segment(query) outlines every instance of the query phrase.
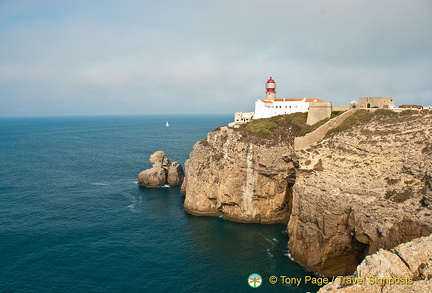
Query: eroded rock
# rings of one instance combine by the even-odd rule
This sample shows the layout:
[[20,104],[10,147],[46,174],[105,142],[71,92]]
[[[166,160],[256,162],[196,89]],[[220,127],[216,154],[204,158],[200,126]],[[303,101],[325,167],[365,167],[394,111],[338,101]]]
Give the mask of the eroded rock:
[[181,164],[177,162],[172,162],[168,159],[163,151],[156,151],[151,155],[149,160],[152,164],[152,168],[142,171],[138,176],[138,184],[141,186],[153,188],[158,188],[163,186],[167,184],[171,186],[181,185],[183,181],[184,177],[184,173]]
[[289,136],[283,139],[270,141],[265,139],[260,139],[223,127],[208,134],[208,138],[195,144],[189,158],[185,163],[186,175],[182,190],[185,195],[184,209],[191,214],[200,215],[221,215],[231,220],[236,221],[254,223],[287,223],[290,215],[291,195],[291,188],[295,178],[294,162],[292,158],[293,150],[293,136]]
[[320,289],[319,292],[351,293],[364,292],[379,293],[428,292],[432,292],[432,235],[426,237],[418,238],[389,250],[385,250],[381,249],[373,255],[367,256],[357,268],[353,275],[337,278],[334,282],[327,285]]
[[400,244],[422,236],[428,236],[432,231],[432,212],[430,204],[431,195],[430,176],[432,172],[432,152],[430,147],[432,131],[432,114],[399,115],[395,113],[387,116],[378,116],[369,121],[365,121],[348,130],[320,142],[311,148],[298,152],[300,167],[297,171],[297,178],[293,190],[293,208],[288,228],[290,253],[296,261],[313,271],[328,276],[351,274],[365,255],[373,254],[381,248],[390,249]]

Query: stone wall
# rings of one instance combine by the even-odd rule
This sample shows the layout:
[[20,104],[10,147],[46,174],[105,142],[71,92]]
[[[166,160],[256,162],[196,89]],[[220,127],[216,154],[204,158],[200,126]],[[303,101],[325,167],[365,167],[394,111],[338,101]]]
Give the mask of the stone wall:
[[333,106],[332,109],[332,111],[347,111],[352,107],[348,106]]
[[309,102],[309,107],[307,119],[307,123],[308,125],[312,125],[322,120],[331,116],[332,108],[332,103],[330,102],[311,102],[310,104]]
[[295,151],[307,148],[324,137],[330,129],[332,129],[340,125],[343,121],[354,113],[357,110],[354,108],[340,115],[329,121],[314,131],[309,133],[302,137],[296,137],[294,140],[294,147]]
[[395,106],[393,97],[361,97],[363,98],[359,98],[359,108],[392,108]]
[[235,112],[234,118],[234,122],[229,123],[228,126],[237,128],[242,124],[250,122],[255,113],[253,112]]

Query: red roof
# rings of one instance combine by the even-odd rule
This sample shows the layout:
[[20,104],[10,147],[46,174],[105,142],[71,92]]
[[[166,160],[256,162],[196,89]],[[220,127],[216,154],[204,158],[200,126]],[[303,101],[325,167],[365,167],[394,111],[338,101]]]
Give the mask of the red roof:
[[[298,101],[302,101],[305,99],[300,98],[296,98],[294,99],[276,99],[273,101],[281,102],[285,102],[283,101],[290,102]],[[306,97],[305,102],[311,103],[309,102],[325,102],[322,100],[317,98],[315,99],[311,98],[307,98]]]
[[275,83],[275,82],[272,78],[271,76],[270,79],[266,82],[269,83]]

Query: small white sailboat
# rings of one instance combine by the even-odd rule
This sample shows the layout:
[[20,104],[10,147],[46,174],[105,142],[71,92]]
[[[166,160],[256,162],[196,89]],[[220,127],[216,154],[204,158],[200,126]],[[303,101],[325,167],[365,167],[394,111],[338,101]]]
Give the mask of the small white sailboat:
[[166,123],[166,127],[169,127],[169,124],[167,120]]

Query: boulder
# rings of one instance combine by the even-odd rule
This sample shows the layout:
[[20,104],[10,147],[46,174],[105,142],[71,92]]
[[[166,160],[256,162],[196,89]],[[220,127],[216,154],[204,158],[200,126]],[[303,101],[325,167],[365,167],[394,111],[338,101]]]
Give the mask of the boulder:
[[165,169],[161,167],[155,167],[148,169],[141,172],[138,176],[138,181],[139,185],[147,187],[158,188],[164,186],[166,183],[166,177],[167,177]]
[[180,163],[176,162],[172,162],[167,168],[167,184],[171,186],[175,186],[180,185],[183,183],[184,175],[182,167]]
[[404,292],[431,292],[432,288],[432,235],[426,237],[418,238],[389,250],[385,250],[381,249],[376,253],[366,257],[363,261],[357,268],[353,275],[342,277],[337,277],[333,282],[328,284],[318,291],[322,293],[326,292],[345,293],[368,292],[385,293]]
[[158,188],[163,186],[167,184],[170,186],[182,185],[184,176],[183,170],[181,164],[177,162],[173,162],[167,157],[163,151],[156,151],[151,155],[149,160],[152,164],[152,168],[142,171],[138,176],[138,184],[141,186],[153,188]]

